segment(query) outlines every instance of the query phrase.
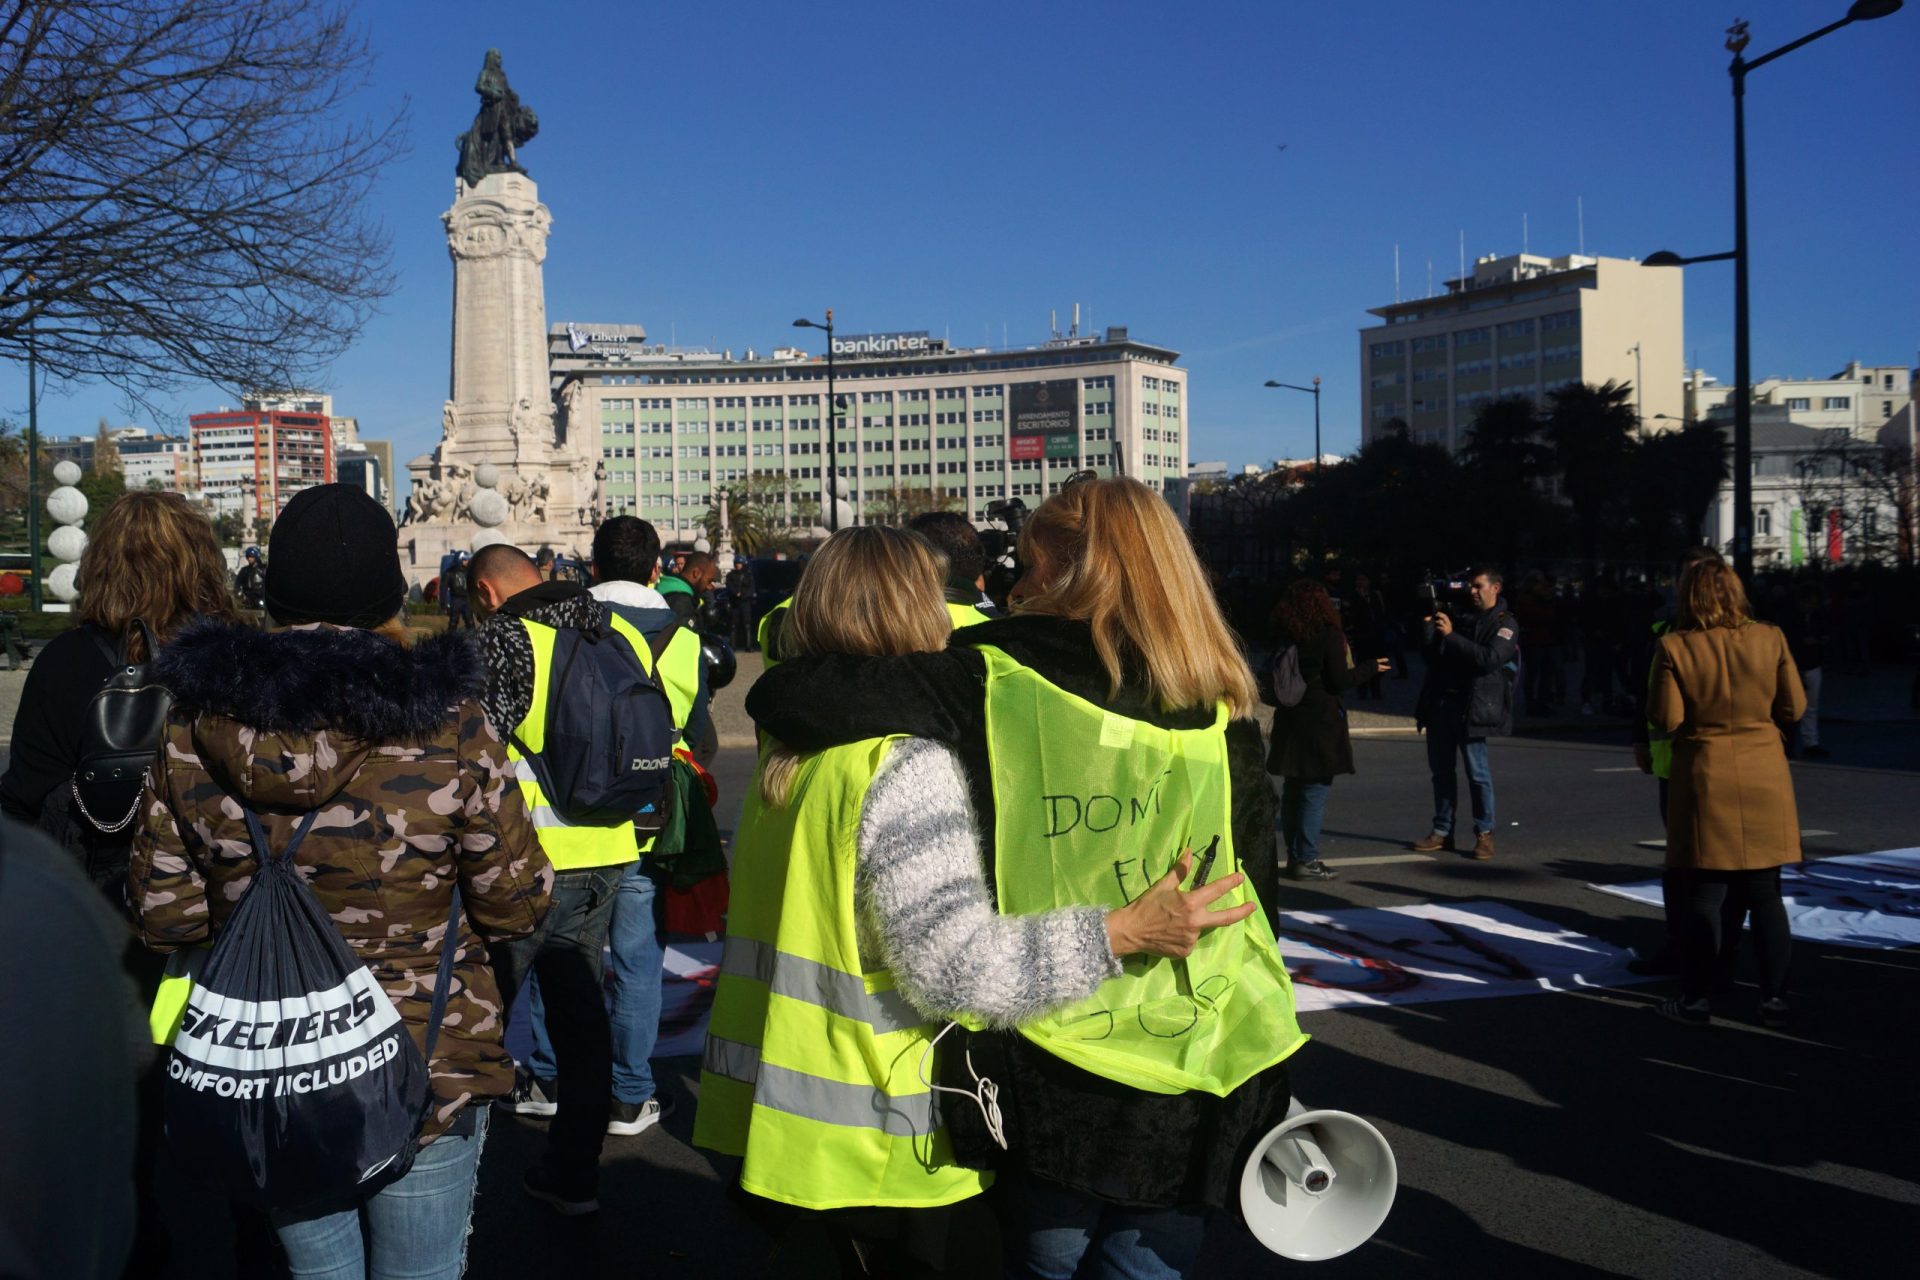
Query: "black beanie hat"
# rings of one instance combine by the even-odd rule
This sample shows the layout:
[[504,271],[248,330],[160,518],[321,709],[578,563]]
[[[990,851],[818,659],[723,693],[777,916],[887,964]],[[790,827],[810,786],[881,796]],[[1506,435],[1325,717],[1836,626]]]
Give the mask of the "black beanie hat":
[[295,495],[272,525],[264,590],[265,604],[274,621],[284,626],[315,621],[369,629],[389,620],[400,610],[408,591],[397,550],[397,529],[389,512],[358,486],[338,483],[306,488]]

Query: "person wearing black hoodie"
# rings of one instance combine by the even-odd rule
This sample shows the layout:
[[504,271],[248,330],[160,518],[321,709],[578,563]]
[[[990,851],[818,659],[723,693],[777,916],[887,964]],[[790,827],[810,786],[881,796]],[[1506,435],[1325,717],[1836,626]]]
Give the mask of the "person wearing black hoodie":
[[[1168,730],[1204,730],[1225,706],[1225,755],[1233,853],[1270,918],[1279,894],[1274,801],[1251,708],[1256,693],[1192,554],[1160,499],[1133,481],[1112,478],[1071,485],[1035,513],[1022,537],[1022,561],[1029,571],[1014,591],[1015,616],[963,629],[946,652],[889,658],[830,656],[785,661],[755,684],[746,705],[761,729],[795,750],[808,751],[895,732],[930,738],[952,746],[966,772],[990,884],[996,879],[996,803],[986,710],[990,663],[1007,658],[1065,696],[1101,708],[1118,734],[1130,721]],[[1013,1251],[1011,1274],[1067,1275],[1083,1256],[1121,1257],[1140,1274],[1186,1275],[1196,1259],[1210,1213],[1229,1203],[1249,1146],[1286,1113],[1290,1092],[1284,1059],[1294,1044],[1279,1036],[1267,1065],[1221,1096],[1204,1091],[1151,1093],[1071,1064],[1023,1033],[985,1033],[967,1040],[973,1070],[997,1082],[1008,1152],[995,1155],[976,1109],[959,1104],[947,1112],[956,1151],[966,1163],[997,1163],[1012,1174],[1001,1197]],[[1140,638],[1147,619],[1183,618],[1175,645],[1170,634]],[[1162,571],[1129,580],[1124,569],[1135,554]],[[944,1083],[972,1086],[963,1068]],[[942,1076],[963,1055],[939,1058]]]

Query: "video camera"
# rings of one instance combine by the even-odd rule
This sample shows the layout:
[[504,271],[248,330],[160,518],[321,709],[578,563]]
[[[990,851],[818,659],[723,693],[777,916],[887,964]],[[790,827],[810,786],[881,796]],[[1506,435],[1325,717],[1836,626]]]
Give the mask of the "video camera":
[[1431,577],[1419,584],[1416,594],[1421,606],[1421,617],[1429,617],[1445,612],[1451,619],[1471,614],[1473,610],[1469,587],[1470,574],[1462,572]]

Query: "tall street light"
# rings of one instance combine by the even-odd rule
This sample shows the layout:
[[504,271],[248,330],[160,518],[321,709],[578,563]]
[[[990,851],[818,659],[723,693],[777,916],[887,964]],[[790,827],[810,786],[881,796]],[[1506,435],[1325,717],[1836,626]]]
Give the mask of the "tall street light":
[[37,613],[43,605],[42,564],[40,542],[39,443],[37,431],[37,318],[33,296],[34,278],[30,273],[27,277],[28,299],[28,427],[26,441],[28,457],[27,520],[30,608]]
[[792,327],[821,329],[827,336],[827,364],[828,382],[826,407],[828,439],[828,479],[825,495],[830,533],[838,531],[838,496],[837,419],[839,415],[835,391],[835,361],[833,311],[829,307],[824,323],[805,318],[795,319]]
[[1321,436],[1320,399],[1321,377],[1314,376],[1310,387],[1269,380],[1264,384],[1267,388],[1292,389],[1310,394],[1314,397],[1314,469],[1316,476],[1321,464]]
[[1752,566],[1750,353],[1747,208],[1744,105],[1746,74],[1853,22],[1880,19],[1900,10],[1904,0],[1856,0],[1841,19],[1750,61],[1743,57],[1749,38],[1746,21],[1737,22],[1729,29],[1726,47],[1734,56],[1730,67],[1734,108],[1735,242],[1733,252],[1686,260],[1666,252],[1646,258],[1645,265],[1673,265],[1732,257],[1735,275],[1735,383],[1732,395],[1734,409],[1735,569],[1745,579],[1751,579]]

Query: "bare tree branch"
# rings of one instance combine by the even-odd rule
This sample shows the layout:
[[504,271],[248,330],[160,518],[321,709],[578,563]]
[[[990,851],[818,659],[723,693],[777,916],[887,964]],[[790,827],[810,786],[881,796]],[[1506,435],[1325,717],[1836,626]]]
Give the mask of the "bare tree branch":
[[51,381],[101,380],[140,400],[187,382],[208,381],[236,389],[297,385],[344,351],[394,284],[388,233],[365,206],[380,169],[404,151],[405,105],[372,122],[342,119],[349,98],[364,85],[373,55],[341,10],[320,0],[0,0],[0,355],[24,360],[30,326],[36,330],[39,361]]

